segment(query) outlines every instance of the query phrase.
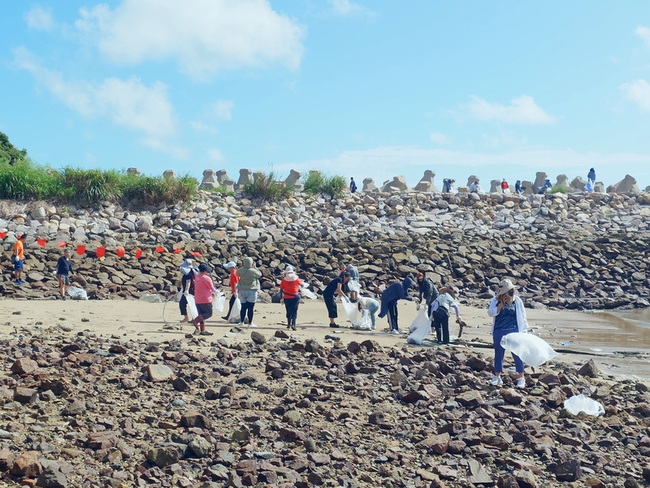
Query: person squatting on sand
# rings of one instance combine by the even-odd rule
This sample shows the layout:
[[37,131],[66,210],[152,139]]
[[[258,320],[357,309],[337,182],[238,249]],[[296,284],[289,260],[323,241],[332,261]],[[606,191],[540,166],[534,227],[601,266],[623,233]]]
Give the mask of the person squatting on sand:
[[[492,332],[495,352],[494,363],[494,376],[489,383],[496,386],[504,384],[501,377],[503,370],[503,362],[505,350],[501,345],[501,339],[510,333],[525,332],[528,326],[523,302],[515,293],[515,287],[510,279],[503,279],[499,284],[495,297],[489,302],[488,315],[493,318]],[[526,384],[524,376],[524,363],[518,356],[512,353],[518,377],[516,384],[516,388],[524,388]]]
[[179,322],[184,323],[189,321],[189,318],[187,308],[188,303],[186,294],[194,296],[195,289],[194,282],[195,278],[198,273],[198,269],[192,265],[192,259],[185,259],[179,269],[182,275],[181,282],[181,297],[179,303],[180,314],[185,317]]
[[334,295],[337,294],[343,297],[345,294],[342,288],[350,279],[350,272],[345,271],[336,278],[330,282],[323,292],[323,297],[328,311],[328,315],[330,322],[330,328],[339,328],[340,326],[334,322],[338,315],[336,303],[334,299]]
[[417,309],[419,310],[420,305],[424,303],[426,304],[426,310],[429,311],[432,303],[438,296],[438,291],[432,279],[426,277],[426,270],[419,270],[417,276],[417,281],[419,293]]
[[413,298],[408,293],[409,289],[415,286],[415,282],[410,277],[406,277],[401,283],[397,282],[392,284],[382,292],[381,299],[381,308],[379,318],[387,316],[391,334],[401,334],[398,325],[398,316],[397,303],[401,298],[412,302]]
[[358,300],[358,310],[362,313],[364,309],[368,311],[370,316],[372,326],[371,329],[374,330],[376,329],[376,319],[375,314],[379,311],[380,305],[378,301],[374,299],[367,297],[360,296]]
[[240,279],[237,273],[237,265],[234,261],[230,261],[224,264],[224,268],[230,271],[229,285],[231,289],[232,295],[229,302],[229,307],[228,311],[225,316],[221,317],[224,320],[228,320],[230,316],[233,306],[238,294],[237,289],[237,285]]
[[213,296],[218,290],[214,287],[214,283],[209,275],[211,268],[205,263],[201,263],[198,269],[199,273],[194,280],[195,286],[195,298],[198,315],[193,322],[195,326],[195,333],[200,333],[200,335],[212,335],[212,332],[207,331],[205,327],[205,321],[212,316],[213,310],[212,304]]
[[242,262],[242,266],[236,272],[240,279],[237,285],[239,298],[241,303],[240,326],[244,325],[246,317],[248,320],[249,327],[257,327],[253,322],[254,309],[260,287],[259,278],[263,275],[256,267],[251,257],[245,257]]
[[283,292],[283,298],[286,311],[287,323],[287,327],[293,330],[296,330],[296,324],[297,314],[300,298],[299,287],[303,284],[295,272],[293,266],[287,265],[284,271],[284,277],[280,284],[280,288]]
[[66,300],[66,293],[67,289],[70,285],[70,281],[69,274],[73,272],[72,267],[72,263],[70,257],[70,252],[69,248],[64,250],[64,255],[59,258],[57,262],[57,274],[59,282],[60,295],[62,300]]
[[455,309],[457,321],[461,320],[456,297],[458,290],[453,287],[443,287],[438,296],[432,303],[430,309],[430,315],[432,323],[432,329],[435,329],[438,343],[449,344],[449,316],[450,308]]

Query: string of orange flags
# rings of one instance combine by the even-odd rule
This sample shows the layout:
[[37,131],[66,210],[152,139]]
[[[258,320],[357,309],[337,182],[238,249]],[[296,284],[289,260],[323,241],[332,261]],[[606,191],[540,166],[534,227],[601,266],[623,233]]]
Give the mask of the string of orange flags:
[[[172,251],[168,251],[163,247],[156,247],[153,252],[160,253],[170,252],[175,254],[179,254],[183,252],[180,248],[176,248]],[[95,251],[96,257],[101,258],[106,256],[106,247],[97,247]],[[80,255],[80,256],[86,253],[86,245],[78,244],[76,247],[76,254]],[[115,252],[118,258],[123,258],[127,253],[126,249],[122,248],[116,248]],[[42,238],[36,238],[36,244],[44,248],[45,248],[48,241]],[[142,256],[144,251],[141,249],[136,249],[134,252],[134,257],[139,260]],[[58,241],[58,246],[61,248],[68,246],[69,243],[62,241]],[[197,251],[193,251],[189,253],[193,256],[198,257],[203,255]],[[0,232],[0,239],[4,240],[6,236],[6,232]],[[19,240],[21,235],[16,235]]]

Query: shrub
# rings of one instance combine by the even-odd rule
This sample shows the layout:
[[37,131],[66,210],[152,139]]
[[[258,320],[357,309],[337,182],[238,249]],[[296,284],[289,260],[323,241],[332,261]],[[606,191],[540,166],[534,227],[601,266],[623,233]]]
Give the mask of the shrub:
[[56,171],[46,167],[33,165],[29,161],[26,160],[17,162],[14,166],[2,166],[0,170],[0,198],[22,200],[35,200],[39,199],[52,198],[60,194],[63,187],[60,176]]
[[559,193],[566,194],[568,193],[568,189],[565,187],[557,187],[547,191],[547,194],[555,194]]
[[318,171],[310,171],[304,181],[303,186],[304,192],[313,195],[321,192],[324,184],[324,179],[322,174]]
[[105,171],[95,169],[89,170],[78,169],[66,167],[61,174],[63,186],[63,199],[67,202],[84,205],[97,203],[103,201],[115,202],[121,195],[119,184],[122,176],[115,170]]
[[132,174],[123,174],[121,179],[120,190],[123,202],[136,201],[148,205],[157,205],[164,202],[169,203],[175,203],[189,200],[196,195],[198,184],[196,180],[188,175],[183,176],[177,179],[171,178],[143,176]]
[[342,195],[347,187],[347,183],[344,177],[339,175],[329,176],[324,176],[318,171],[310,171],[303,184],[304,191],[309,194],[313,195],[317,193],[324,193],[334,197],[338,197]]
[[293,190],[286,187],[283,182],[276,181],[276,174],[272,171],[267,175],[263,172],[255,172],[253,175],[253,181],[244,185],[243,191],[252,197],[272,201],[287,197],[292,194]]

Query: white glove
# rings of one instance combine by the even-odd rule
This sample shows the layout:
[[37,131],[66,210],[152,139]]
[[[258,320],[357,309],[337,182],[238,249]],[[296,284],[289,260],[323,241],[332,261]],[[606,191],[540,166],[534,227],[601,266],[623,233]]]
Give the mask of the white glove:
[[420,303],[418,303],[420,302],[416,303],[416,311],[419,311],[420,309]]

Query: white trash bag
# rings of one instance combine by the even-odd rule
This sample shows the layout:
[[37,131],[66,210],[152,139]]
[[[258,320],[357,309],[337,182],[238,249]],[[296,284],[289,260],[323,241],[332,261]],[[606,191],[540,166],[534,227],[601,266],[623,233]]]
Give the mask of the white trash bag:
[[409,328],[409,332],[413,332],[421,326],[426,322],[430,324],[430,319],[427,313],[427,306],[421,306],[419,312],[416,317],[413,321]]
[[508,334],[501,339],[501,346],[505,349],[510,351],[516,355],[526,364],[532,366],[539,366],[558,355],[547,342],[531,333],[522,333],[518,332]]
[[233,323],[239,323],[240,321],[241,307],[241,302],[238,296],[235,299],[231,312],[228,317],[228,322]]
[[348,297],[342,297],[342,303],[348,317],[352,325],[352,328],[358,330],[372,330],[372,324],[369,312],[365,310],[362,312],[361,317],[359,317],[358,310],[357,306],[349,301]]
[[346,313],[350,321],[354,325],[357,321],[357,315],[358,311],[356,306],[350,302],[347,297],[342,297],[342,303]]
[[300,287],[300,294],[305,297],[312,300],[316,300],[317,296],[310,290],[309,289],[309,285],[305,283]]
[[191,319],[193,320],[197,318],[199,314],[196,305],[195,301],[194,296],[188,293],[184,296],[186,296],[187,304]]
[[216,311],[221,312],[224,310],[225,302],[225,295],[219,290],[217,290],[215,299],[213,301],[213,310],[218,310]]
[[72,299],[79,300],[83,299],[84,300],[88,300],[87,292],[81,288],[72,286],[69,286],[67,290],[68,294]]
[[421,323],[416,329],[411,332],[407,339],[407,343],[421,345],[424,340],[431,332],[431,321],[427,321]]
[[577,415],[581,411],[593,416],[597,416],[606,413],[602,404],[581,394],[579,395],[575,395],[564,401],[564,408],[569,411],[573,415]]

